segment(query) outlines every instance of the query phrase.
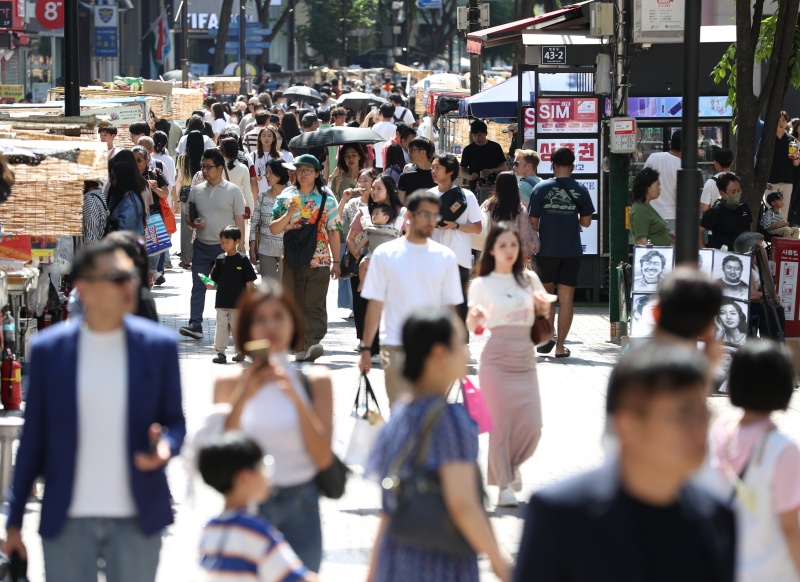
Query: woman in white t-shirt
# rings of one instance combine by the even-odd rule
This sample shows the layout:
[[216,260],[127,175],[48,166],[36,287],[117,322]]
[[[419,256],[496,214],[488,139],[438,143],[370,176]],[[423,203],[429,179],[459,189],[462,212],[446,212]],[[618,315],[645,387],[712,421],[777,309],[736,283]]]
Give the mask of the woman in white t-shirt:
[[729,371],[728,388],[731,404],[744,412],[725,415],[715,422],[710,431],[710,466],[716,470],[720,496],[726,501],[732,501],[737,517],[737,581],[742,582],[781,581],[800,581],[800,447],[776,427],[771,418],[772,411],[787,410],[793,394],[794,378],[792,364],[786,352],[779,346],[770,342],[753,342],[740,347],[734,355]]
[[467,326],[471,332],[480,336],[486,328],[491,331],[491,336],[481,355],[479,367],[480,387],[495,426],[489,437],[488,484],[499,487],[498,506],[517,506],[516,492],[521,491],[520,466],[534,454],[541,436],[542,416],[536,368],[536,355],[531,337],[531,330],[535,317],[548,317],[550,306],[549,297],[535,272],[524,269],[519,234],[511,223],[502,221],[490,230],[477,270],[479,276],[472,281],[469,289]]
[[214,139],[218,142],[219,134],[227,127],[228,123],[225,117],[225,113],[222,104],[218,103],[214,103],[212,107],[214,118],[212,122],[212,127],[214,134]]
[[[249,168],[237,160],[239,152],[238,143],[236,139],[232,138],[224,138],[220,144],[220,149],[226,161],[226,165],[224,173],[226,179],[240,188],[244,196],[247,209],[252,209],[254,205],[253,195],[251,190],[250,173]],[[250,214],[246,209],[246,215]]]
[[267,165],[270,161],[278,159],[285,161],[282,157],[278,149],[278,140],[274,130],[270,127],[265,127],[258,133],[257,144],[257,150],[249,155],[256,170],[256,176],[259,188],[259,193],[265,192],[269,187],[267,180]]
[[271,284],[259,290],[248,292],[243,299],[240,311],[236,343],[242,346],[253,340],[269,340],[269,364],[257,362],[232,377],[218,379],[214,386],[215,402],[230,402],[232,407],[225,421],[225,430],[241,430],[274,458],[273,490],[268,500],[260,506],[259,513],[281,531],[302,562],[312,571],[319,571],[322,555],[322,538],[319,508],[319,491],[314,479],[320,470],[328,469],[333,461],[331,445],[333,411],[331,378],[327,367],[314,366],[305,371],[299,371],[289,359],[289,350],[302,350],[303,336],[299,329],[302,316],[290,295],[284,295],[279,285]]
[[268,127],[270,127],[276,135],[277,143],[277,148],[279,151],[281,156],[286,163],[290,163],[294,161],[294,157],[288,147],[288,144],[281,128],[272,125]]

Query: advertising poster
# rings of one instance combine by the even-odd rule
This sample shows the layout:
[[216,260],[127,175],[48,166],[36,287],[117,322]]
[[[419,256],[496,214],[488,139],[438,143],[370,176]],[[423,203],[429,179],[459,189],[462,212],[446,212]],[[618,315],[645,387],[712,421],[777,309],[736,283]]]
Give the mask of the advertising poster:
[[684,29],[685,13],[685,0],[641,0],[642,12],[642,20],[641,25],[642,31],[681,31]]
[[598,195],[599,181],[596,179],[589,179],[575,178],[577,182],[585,188],[589,192],[595,211],[595,213],[599,212],[598,199]]
[[599,128],[599,110],[597,98],[589,97],[579,97],[575,98],[540,98],[536,107],[536,131],[541,134],[597,133]]
[[552,169],[551,156],[558,148],[567,147],[575,153],[575,165],[573,174],[599,174],[599,140],[591,138],[578,138],[562,139],[545,137],[537,140],[537,144],[540,160],[538,175],[552,175]]
[[7,104],[20,102],[24,97],[24,85],[8,84],[0,84],[0,102]]

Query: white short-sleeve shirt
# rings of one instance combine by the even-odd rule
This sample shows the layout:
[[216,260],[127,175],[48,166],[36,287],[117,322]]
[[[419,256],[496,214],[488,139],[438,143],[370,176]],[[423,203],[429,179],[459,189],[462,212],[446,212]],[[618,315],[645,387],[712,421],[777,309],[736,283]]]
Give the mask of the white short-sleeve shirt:
[[[456,229],[440,230],[436,228],[431,238],[453,250],[456,255],[459,267],[472,269],[472,234]],[[467,203],[467,210],[458,217],[455,223],[462,225],[478,223],[482,222],[482,213],[476,197],[469,189],[463,189]],[[438,187],[433,187],[429,191],[436,194],[441,198],[444,193],[439,191]]]

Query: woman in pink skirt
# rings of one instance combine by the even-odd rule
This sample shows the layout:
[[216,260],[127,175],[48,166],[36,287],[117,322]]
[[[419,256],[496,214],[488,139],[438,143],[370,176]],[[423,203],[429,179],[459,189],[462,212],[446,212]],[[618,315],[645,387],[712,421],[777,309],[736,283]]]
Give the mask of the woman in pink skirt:
[[489,440],[488,483],[499,487],[498,506],[517,506],[516,494],[522,486],[519,468],[534,452],[541,436],[542,424],[541,406],[535,362],[536,356],[530,336],[535,314],[545,316],[549,314],[550,304],[549,297],[535,272],[524,270],[519,233],[510,222],[500,222],[490,231],[477,270],[478,277],[471,283],[468,300],[469,308],[467,324],[472,333],[482,334],[484,329],[491,330],[491,336],[482,353],[479,368],[480,387],[495,426]]

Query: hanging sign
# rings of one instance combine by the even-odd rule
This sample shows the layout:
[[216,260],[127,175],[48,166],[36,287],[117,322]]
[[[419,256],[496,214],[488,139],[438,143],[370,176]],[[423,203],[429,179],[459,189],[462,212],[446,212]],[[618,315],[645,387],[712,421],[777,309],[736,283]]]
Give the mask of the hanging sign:
[[548,98],[540,97],[537,103],[536,112],[536,131],[541,134],[597,133],[599,129],[599,114],[598,99],[593,97],[563,98]]

